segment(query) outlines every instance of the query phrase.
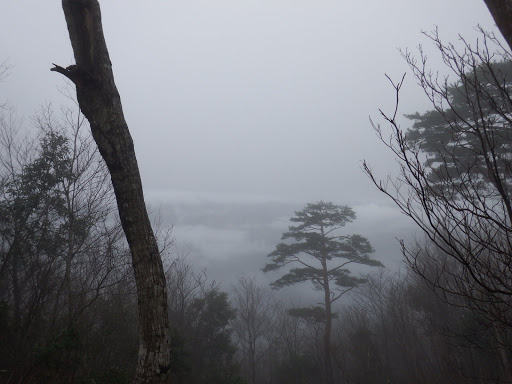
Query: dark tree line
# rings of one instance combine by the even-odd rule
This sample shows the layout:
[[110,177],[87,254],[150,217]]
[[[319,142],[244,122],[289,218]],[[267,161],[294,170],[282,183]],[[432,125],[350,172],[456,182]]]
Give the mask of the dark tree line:
[[[111,189],[101,160],[93,148],[80,118],[68,112],[56,115],[48,109],[34,120],[40,132],[32,139],[28,136],[17,137],[20,127],[7,125],[8,119],[2,119],[1,142],[1,214],[0,337],[0,380],[7,383],[129,383],[134,378],[138,344],[138,322],[135,284],[130,269],[130,256],[115,215]],[[294,383],[315,384],[325,379],[325,312],[297,307],[278,300],[254,279],[243,277],[226,293],[218,283],[208,281],[206,272],[197,270],[176,249],[164,231],[158,231],[166,273],[172,342],[170,353],[173,363],[170,378],[177,383]],[[381,272],[374,276],[353,277],[345,270],[340,293],[358,283],[359,287],[350,290],[352,306],[334,301],[330,341],[333,381],[338,383],[375,383],[382,379],[397,383],[464,383],[470,378],[499,381],[505,377],[500,348],[496,347],[494,328],[482,329],[480,313],[469,308],[455,308],[440,300],[422,280],[410,275],[394,275]],[[345,256],[356,257],[357,253],[348,252],[353,241],[366,243],[346,235],[335,241],[342,241]]]
[[[494,330],[479,327],[479,314],[466,308],[454,307],[439,299],[424,280],[412,273],[396,273],[382,270],[367,277],[367,282],[351,293],[351,300],[336,307],[337,315],[332,321],[332,336],[331,340],[333,379],[337,383],[364,383],[371,384],[381,382],[404,383],[486,383],[507,382],[507,373],[501,362],[501,350],[494,345]],[[245,278],[238,283],[233,291],[233,304],[239,315],[233,323],[238,349],[237,354],[242,376],[250,383],[291,383],[314,384],[325,381],[324,354],[324,335],[325,321],[321,317],[301,316],[293,315],[300,308],[271,298],[268,292],[264,296],[266,300],[257,300],[265,290],[252,280]],[[255,333],[252,318],[268,325]],[[256,336],[253,350],[249,348],[247,342],[251,333]],[[247,303],[253,303],[249,311]],[[255,371],[250,365],[255,362]],[[239,331],[244,338],[239,339]]]
[[[130,383],[134,377],[137,360],[138,336],[137,296],[128,248],[115,212],[115,200],[106,168],[93,143],[83,118],[66,110],[56,115],[50,106],[33,119],[37,135],[23,135],[23,129],[6,109],[0,117],[0,383]],[[172,319],[174,342],[168,353],[173,356],[174,366],[171,375],[175,383],[240,383],[230,325],[235,315],[226,292],[222,292],[217,284],[208,282],[204,273],[196,273],[175,251],[167,231],[157,231],[167,268],[168,288],[172,295],[168,303],[168,316]]]
[[[1,305],[3,349],[1,359],[11,380],[43,380],[41,376],[56,374],[63,381],[69,380],[84,357],[81,353],[80,329],[88,327],[91,315],[101,303],[101,298],[112,293],[111,288],[122,289],[130,274],[127,264],[127,251],[120,227],[113,215],[115,208],[108,176],[80,116],[75,115],[66,109],[58,118],[49,106],[34,119],[38,134],[36,138],[21,135],[22,130],[5,112],[0,119],[0,298]],[[65,359],[68,352],[74,359],[60,367],[60,359]]]

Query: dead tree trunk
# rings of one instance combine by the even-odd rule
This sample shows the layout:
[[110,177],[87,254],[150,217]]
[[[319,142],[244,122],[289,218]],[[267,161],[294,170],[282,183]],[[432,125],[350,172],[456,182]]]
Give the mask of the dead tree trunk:
[[139,311],[139,359],[134,383],[154,383],[169,382],[170,350],[169,327],[165,278],[157,243],[151,227],[144,201],[141,181],[132,139],[123,112],[120,97],[115,84],[109,56],[102,29],[100,6],[97,0],[62,0],[62,4],[76,63],[66,68],[56,65],[51,70],[61,73],[72,81],[76,87],[78,102],[82,112],[89,121],[93,137],[110,172],[122,225],[130,248],[137,287]]
[[512,51],[512,0],[484,0],[498,28],[505,39],[505,40]]

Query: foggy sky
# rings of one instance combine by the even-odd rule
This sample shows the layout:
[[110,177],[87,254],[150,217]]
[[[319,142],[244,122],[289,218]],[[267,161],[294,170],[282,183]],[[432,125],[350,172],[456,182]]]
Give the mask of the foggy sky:
[[[393,109],[394,94],[384,74],[398,80],[408,69],[396,48],[410,48],[429,43],[420,33],[438,26],[442,38],[456,43],[458,32],[471,40],[477,35],[473,28],[478,24],[495,31],[491,18],[482,0],[418,1],[403,0],[329,1],[278,0],[150,1],[101,1],[105,35],[128,124],[133,136],[147,200],[154,206],[161,204],[169,224],[174,224],[177,241],[187,245],[196,262],[208,267],[219,279],[229,262],[237,273],[258,270],[288,224],[286,219],[308,202],[328,200],[353,206],[360,217],[348,231],[364,234],[373,242],[377,255],[394,265],[400,260],[395,238],[409,235],[410,224],[379,194],[361,170],[361,160],[366,159],[382,177],[395,170],[395,163],[372,131],[367,117],[378,117],[378,108]],[[50,101],[56,106],[73,103],[61,93],[67,87],[64,78],[49,70],[53,63],[66,67],[74,61],[60,2],[2,0],[0,16],[0,61],[7,60],[12,67],[9,79],[0,85],[0,99],[8,99],[29,126],[29,117],[40,106]],[[426,110],[429,106],[411,75],[407,77],[401,100],[401,114]],[[434,69],[442,67],[433,52],[431,64]]]

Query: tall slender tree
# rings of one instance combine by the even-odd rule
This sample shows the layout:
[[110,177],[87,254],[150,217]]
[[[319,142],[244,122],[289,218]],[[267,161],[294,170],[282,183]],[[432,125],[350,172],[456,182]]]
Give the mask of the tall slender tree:
[[52,70],[64,75],[75,84],[78,102],[82,112],[89,121],[93,137],[110,173],[118,207],[120,219],[130,248],[137,287],[139,311],[139,360],[134,383],[169,382],[170,356],[170,344],[166,286],[164,271],[156,239],[152,230],[144,200],[141,180],[132,139],[123,112],[120,96],[116,87],[102,27],[100,6],[98,0],[62,0],[62,4],[76,63],[65,68],[55,64]]
[[[267,256],[273,260],[264,266],[263,271],[267,272],[279,269],[290,264],[301,266],[290,269],[287,273],[271,284],[276,289],[302,282],[312,282],[316,290],[323,291],[324,297],[324,308],[302,309],[301,314],[306,316],[311,315],[319,318],[325,322],[324,335],[324,343],[325,381],[330,384],[334,382],[332,363],[331,336],[333,314],[331,305],[344,294],[365,281],[365,279],[352,276],[347,266],[351,264],[362,264],[370,266],[383,266],[380,262],[371,258],[370,254],[374,251],[369,241],[361,235],[343,235],[338,232],[346,224],[355,220],[356,214],[350,207],[336,205],[330,202],[320,202],[309,204],[302,210],[295,212],[295,216],[290,219],[297,226],[289,226],[289,232],[282,234],[282,240],[292,240],[277,245],[275,250]],[[332,266],[334,260],[340,261]]]

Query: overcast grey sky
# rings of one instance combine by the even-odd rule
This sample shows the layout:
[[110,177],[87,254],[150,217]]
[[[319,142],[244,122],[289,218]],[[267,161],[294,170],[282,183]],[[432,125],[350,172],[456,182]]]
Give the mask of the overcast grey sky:
[[[375,136],[368,121],[368,116],[378,117],[378,108],[392,109],[394,94],[383,74],[399,79],[408,69],[396,48],[412,48],[427,41],[420,33],[438,26],[442,39],[455,42],[459,33],[471,40],[477,35],[473,28],[478,24],[489,30],[494,30],[493,22],[482,0],[387,0],[336,1],[332,0],[229,0],[146,1],[124,0],[120,1],[101,1],[104,29],[116,79],[135,145],[148,201],[185,210],[182,215],[168,214],[176,225],[176,235],[202,255],[203,264],[210,268],[221,260],[232,260],[242,253],[269,253],[266,237],[251,239],[252,224],[227,227],[200,221],[186,224],[186,206],[216,202],[209,209],[227,211],[222,203],[257,204],[272,202],[290,203],[296,210],[306,203],[322,199],[353,205],[360,216],[355,230],[369,237],[382,254],[397,252],[389,245],[408,225],[375,189],[361,170],[361,161],[366,158],[383,177],[394,168],[393,160]],[[66,86],[63,77],[49,70],[53,63],[66,66],[74,62],[60,1],[22,0],[2,0],[0,16],[0,61],[7,59],[12,66],[11,75],[0,87],[0,99],[8,98],[20,115],[28,116],[48,100],[58,105],[68,102],[58,91]],[[402,97],[401,112],[408,113],[429,108],[413,78],[408,76]],[[276,228],[277,239],[287,224],[282,218],[291,215],[271,208],[265,228]],[[261,268],[264,258],[250,263],[252,267]],[[440,66],[433,56],[432,68]]]

